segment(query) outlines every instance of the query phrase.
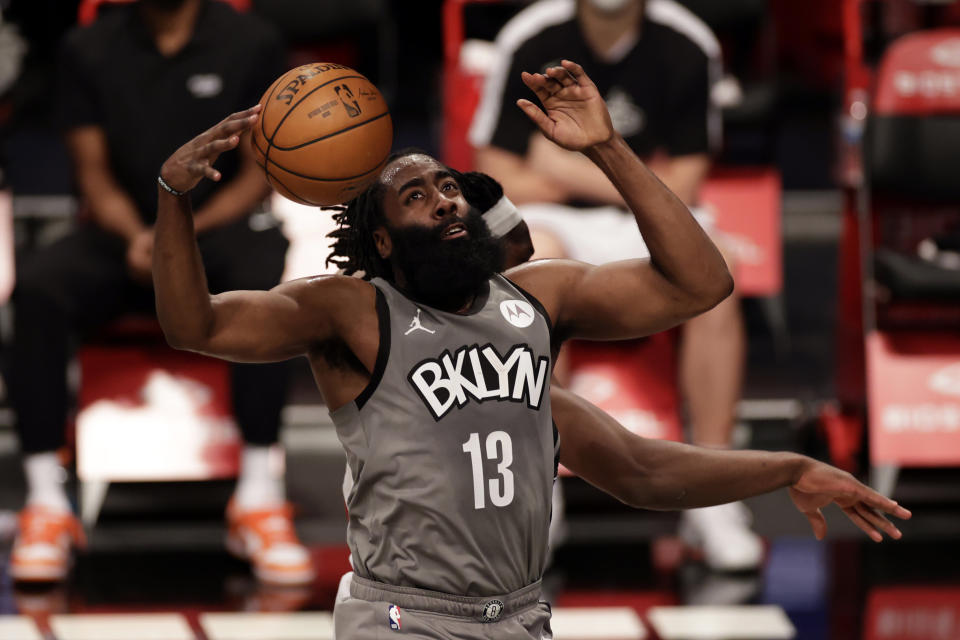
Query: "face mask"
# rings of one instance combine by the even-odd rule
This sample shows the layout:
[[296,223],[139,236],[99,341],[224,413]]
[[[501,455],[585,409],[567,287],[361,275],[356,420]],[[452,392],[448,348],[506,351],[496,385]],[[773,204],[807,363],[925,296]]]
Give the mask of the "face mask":
[[606,13],[615,13],[621,11],[633,2],[633,0],[587,0],[589,4],[599,11]]

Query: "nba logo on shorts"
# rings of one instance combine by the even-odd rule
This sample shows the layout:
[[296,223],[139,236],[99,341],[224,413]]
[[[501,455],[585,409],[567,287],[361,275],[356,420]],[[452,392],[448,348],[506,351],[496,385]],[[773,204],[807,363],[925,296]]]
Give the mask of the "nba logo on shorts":
[[391,630],[401,630],[400,609],[395,605],[390,605],[388,612],[389,622]]

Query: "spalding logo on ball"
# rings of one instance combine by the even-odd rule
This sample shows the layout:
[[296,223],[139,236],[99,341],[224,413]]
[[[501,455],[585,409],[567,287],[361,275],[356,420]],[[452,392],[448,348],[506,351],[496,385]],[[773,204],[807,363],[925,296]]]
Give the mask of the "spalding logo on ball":
[[357,195],[377,177],[390,152],[392,144],[392,123],[388,109],[380,92],[366,77],[345,66],[331,63],[314,63],[292,69],[279,78],[267,89],[260,102],[263,106],[259,120],[253,130],[252,143],[258,163],[264,170],[270,184],[282,195],[298,203],[316,206],[328,206],[346,202]]

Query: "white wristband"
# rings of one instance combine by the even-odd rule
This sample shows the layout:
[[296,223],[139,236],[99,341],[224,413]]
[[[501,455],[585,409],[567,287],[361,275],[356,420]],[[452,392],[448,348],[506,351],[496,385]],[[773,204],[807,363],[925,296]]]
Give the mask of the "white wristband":
[[483,218],[490,229],[491,233],[494,237],[501,237],[505,235],[522,222],[522,217],[514,204],[504,195],[497,203],[483,214]]

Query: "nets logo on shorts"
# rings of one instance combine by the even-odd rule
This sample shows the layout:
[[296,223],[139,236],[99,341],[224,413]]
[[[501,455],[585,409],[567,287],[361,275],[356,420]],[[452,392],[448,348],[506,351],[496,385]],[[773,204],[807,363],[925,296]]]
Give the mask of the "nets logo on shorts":
[[391,630],[401,630],[400,612],[400,608],[395,605],[390,605],[388,611],[389,623]]
[[496,621],[501,615],[505,604],[499,600],[491,600],[484,605],[483,612],[482,614],[485,621],[490,622]]
[[528,345],[514,345],[505,357],[501,357],[494,347],[489,344],[482,347],[476,345],[459,347],[453,354],[446,350],[437,358],[428,358],[418,363],[408,374],[408,379],[437,422],[455,407],[462,408],[471,400],[480,403],[489,400],[509,400],[515,402],[526,402],[530,409],[539,409],[549,376],[549,357],[537,356]]

